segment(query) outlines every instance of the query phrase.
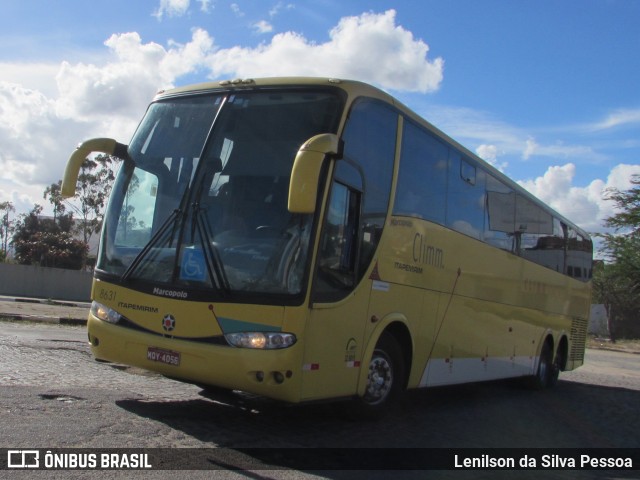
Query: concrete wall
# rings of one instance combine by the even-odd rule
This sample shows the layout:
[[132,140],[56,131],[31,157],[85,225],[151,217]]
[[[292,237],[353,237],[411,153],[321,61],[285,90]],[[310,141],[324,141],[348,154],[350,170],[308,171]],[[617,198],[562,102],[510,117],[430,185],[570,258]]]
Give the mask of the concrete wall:
[[90,298],[92,273],[81,271],[39,267],[34,266],[0,263],[0,295],[88,302]]

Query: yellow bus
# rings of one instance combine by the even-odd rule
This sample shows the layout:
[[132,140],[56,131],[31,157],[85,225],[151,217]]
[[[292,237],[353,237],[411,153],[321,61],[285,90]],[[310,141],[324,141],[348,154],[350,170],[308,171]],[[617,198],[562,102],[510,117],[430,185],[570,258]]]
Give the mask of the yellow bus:
[[592,243],[587,234],[383,91],[358,81],[314,78],[271,78],[224,81],[171,89],[157,93],[128,146],[106,138],[87,140],[70,156],[63,182],[63,195],[73,196],[81,162],[94,151],[123,159],[106,211],[94,278],[87,334],[96,359],[137,366],[194,384],[248,392],[292,403],[353,398],[364,413],[381,412],[404,389],[527,376],[537,388],[553,386],[561,370],[572,370],[583,363],[590,298]]

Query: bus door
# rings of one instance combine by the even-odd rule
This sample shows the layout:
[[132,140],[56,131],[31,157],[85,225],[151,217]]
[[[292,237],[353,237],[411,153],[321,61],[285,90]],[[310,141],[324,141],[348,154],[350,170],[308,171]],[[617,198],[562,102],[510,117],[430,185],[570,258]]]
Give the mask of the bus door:
[[303,394],[318,397],[355,395],[361,368],[365,327],[369,321],[367,316],[372,282],[368,274],[381,237],[388,209],[397,143],[399,116],[397,110],[387,103],[372,99],[359,98],[352,105],[343,132],[344,148],[342,158],[335,163],[318,249],[315,275],[313,283],[311,317],[307,328],[305,368],[316,368],[304,373]]
[[369,280],[364,280],[361,285],[357,285],[360,204],[361,193],[356,189],[336,180],[332,185],[318,251],[317,267],[313,283],[312,306],[305,334],[305,358],[303,366],[303,399],[309,400],[318,398],[348,396],[353,395],[358,381],[363,343],[363,336],[370,294]]

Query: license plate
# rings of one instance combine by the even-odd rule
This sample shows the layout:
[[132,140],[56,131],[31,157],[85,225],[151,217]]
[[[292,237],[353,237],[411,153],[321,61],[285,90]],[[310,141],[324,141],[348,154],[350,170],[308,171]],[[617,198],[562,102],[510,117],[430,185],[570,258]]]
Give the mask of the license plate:
[[149,346],[147,352],[147,359],[151,361],[162,363],[175,366],[179,366],[181,356],[179,352]]

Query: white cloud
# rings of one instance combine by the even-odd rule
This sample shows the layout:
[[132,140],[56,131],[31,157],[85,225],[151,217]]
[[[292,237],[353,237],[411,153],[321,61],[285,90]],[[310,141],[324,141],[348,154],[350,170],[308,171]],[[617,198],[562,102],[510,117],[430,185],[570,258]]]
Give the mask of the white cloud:
[[48,179],[54,168],[51,160],[56,154],[61,143],[63,144],[68,134],[74,133],[72,123],[59,118],[56,114],[56,103],[39,92],[6,82],[0,82],[0,146],[0,167],[2,171],[2,179],[24,186],[33,182],[38,183]]
[[594,160],[602,159],[603,156],[594,151],[592,147],[581,145],[567,145],[561,142],[543,145],[539,144],[534,138],[531,137],[526,140],[524,149],[522,152],[522,159],[527,160],[534,156],[549,157],[554,159],[563,158],[576,158]]
[[194,29],[192,32],[192,37],[191,41],[185,44],[179,44],[174,42],[170,42],[170,49],[164,53],[162,58],[159,63],[159,73],[164,85],[172,84],[175,80],[183,75],[196,71],[204,67],[208,57],[214,49],[214,40],[204,29]]
[[296,7],[291,3],[287,4],[281,1],[278,2],[278,3],[269,10],[269,15],[272,19],[273,18],[279,14],[282,10],[290,10]]
[[0,69],[2,80],[8,83],[18,84],[26,88],[38,91],[49,97],[55,96],[57,92],[57,87],[55,79],[57,73],[59,69],[59,65],[50,63],[17,63],[1,62]]
[[57,76],[59,96],[57,103],[59,116],[66,118],[74,118],[85,121],[98,117],[118,115],[129,117],[139,113],[148,102],[159,86],[171,80],[161,78],[159,64],[166,56],[166,52],[162,46],[154,43],[143,45],[137,32],[111,36],[104,44],[114,53],[114,61],[101,65],[63,62]]
[[540,147],[539,146],[533,138],[528,138],[526,141],[526,146],[522,154],[522,158],[526,160],[527,160],[538,151]]
[[300,34],[289,32],[276,34],[268,44],[262,44],[254,48],[246,47],[235,47],[217,51],[210,56],[209,64],[213,77],[227,76],[248,77],[271,76],[292,76],[299,75],[339,77],[364,80],[387,89],[428,92],[438,89],[443,77],[444,62],[440,57],[432,61],[427,59],[428,45],[421,40],[416,40],[412,33],[395,24],[396,11],[390,10],[382,14],[365,13],[357,17],[348,17],[341,19],[338,25],[330,31],[330,41],[320,44],[310,41]]
[[481,158],[493,166],[503,172],[508,166],[508,162],[498,162],[498,157],[500,153],[498,147],[495,145],[482,144],[476,148],[476,154]]
[[269,33],[273,31],[273,26],[268,22],[264,20],[259,21],[252,25],[255,32],[259,34],[264,34]]
[[185,44],[169,41],[169,49],[152,42],[144,44],[137,32],[113,35],[104,43],[112,53],[111,61],[101,65],[63,62],[57,75],[57,80],[59,96],[55,103],[57,114],[62,118],[72,118],[76,120],[87,122],[98,120],[105,122],[111,119],[116,119],[120,122],[136,122],[150,100],[160,88],[171,87],[177,78],[193,72],[202,66],[213,47],[213,40],[205,30],[197,29],[192,32],[192,40]]
[[65,150],[70,153],[72,147],[84,135],[74,122],[59,118],[56,113],[56,102],[48,98],[40,92],[7,82],[0,82],[0,167],[0,201],[12,201],[18,213],[31,209],[34,203],[44,203],[43,196],[44,187],[60,178],[63,166],[61,151]]
[[482,144],[476,150],[477,155],[487,161],[491,163],[496,161],[498,152],[498,148],[494,145],[490,145]]
[[600,232],[604,231],[602,223],[605,218],[615,213],[613,203],[603,199],[603,194],[606,188],[615,188],[621,190],[628,190],[631,186],[630,179],[633,174],[640,174],[640,165],[619,164],[612,169],[606,179],[595,179],[583,188],[572,185],[576,172],[576,167],[572,162],[564,165],[549,167],[543,176],[530,180],[525,180],[518,183],[563,215],[586,230],[592,232]]
[[610,129],[621,126],[629,125],[640,124],[640,109],[620,109],[611,113],[602,121],[590,126],[589,129],[593,131]]
[[160,0],[160,4],[158,8],[153,15],[157,17],[160,21],[164,16],[173,17],[177,17],[185,15],[187,12],[190,4],[190,0]]
[[240,18],[245,16],[245,13],[241,10],[240,6],[236,3],[232,3],[230,6],[231,9],[236,16]]
[[210,13],[213,8],[212,4],[212,0],[197,0],[201,5],[200,10],[204,13]]

